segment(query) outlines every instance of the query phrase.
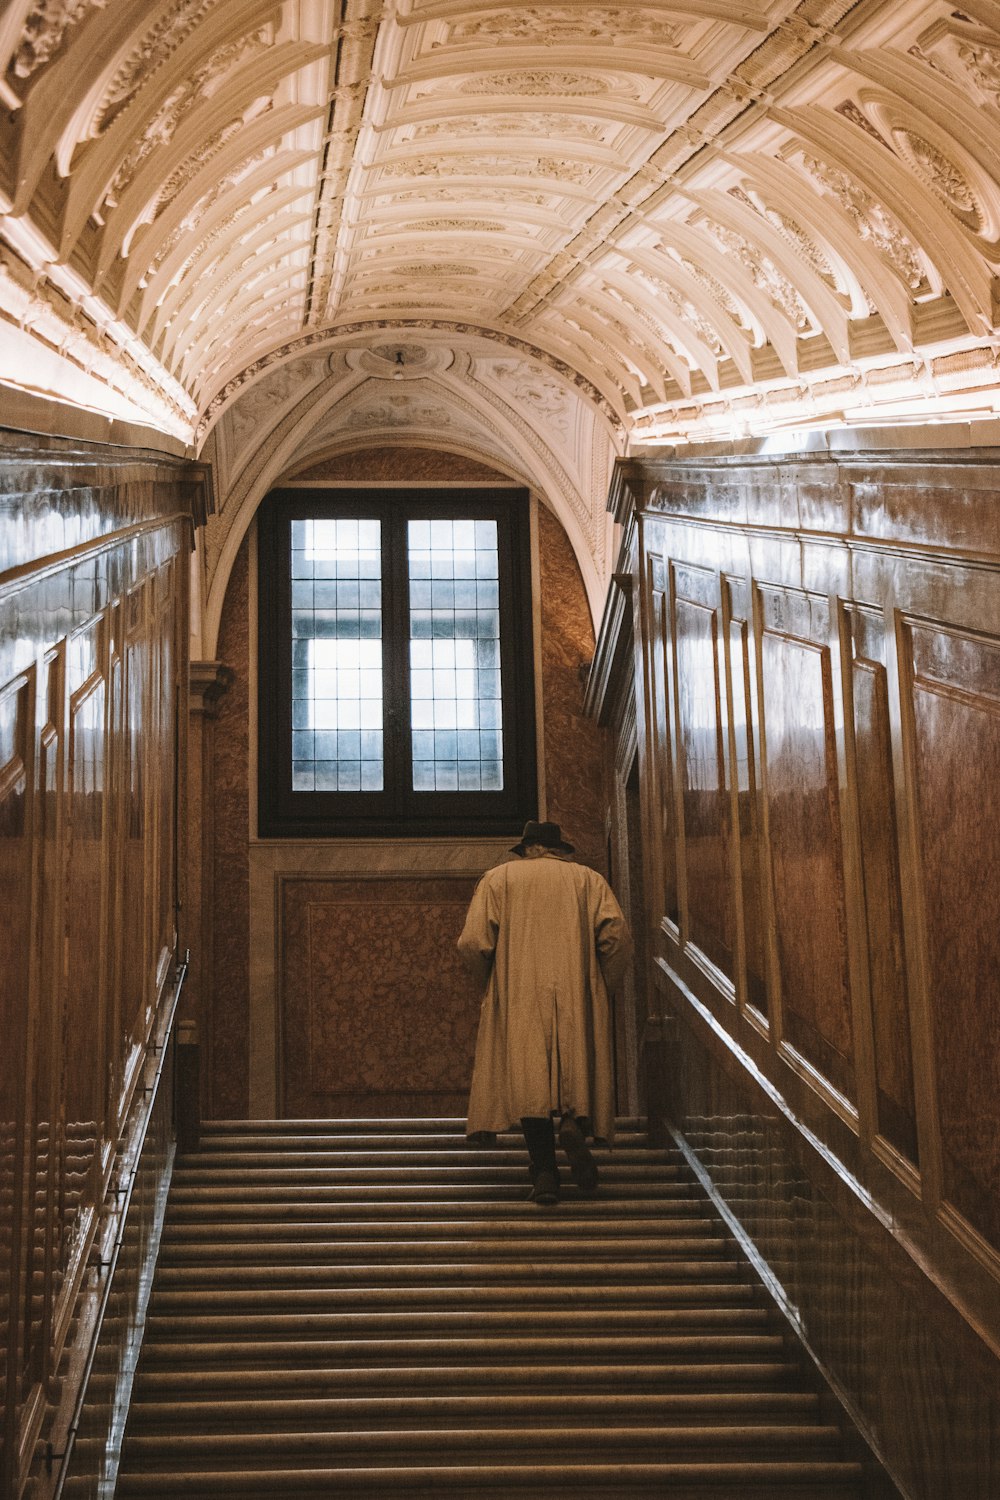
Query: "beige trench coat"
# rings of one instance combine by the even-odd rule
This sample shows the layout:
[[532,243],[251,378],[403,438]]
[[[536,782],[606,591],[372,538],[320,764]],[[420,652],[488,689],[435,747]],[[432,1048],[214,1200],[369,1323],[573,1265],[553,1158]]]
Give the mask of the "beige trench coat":
[[588,867],[549,854],[505,863],[485,873],[472,900],[457,949],[484,990],[468,1111],[467,1133],[496,1132],[515,1126],[523,1116],[544,1117],[555,1111],[589,1117],[593,1135],[611,1141],[614,1128],[614,1087],[609,993],[617,987],[632,954],[631,940],[620,907],[604,878]]

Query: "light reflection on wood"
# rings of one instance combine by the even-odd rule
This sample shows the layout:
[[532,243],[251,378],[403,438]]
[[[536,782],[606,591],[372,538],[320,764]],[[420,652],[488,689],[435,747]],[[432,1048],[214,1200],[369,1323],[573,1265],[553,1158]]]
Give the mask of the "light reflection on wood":
[[[0,1306],[10,1336],[0,1373],[3,1420],[0,1493],[16,1493],[59,1402],[65,1350],[76,1335],[79,1293],[105,1205],[114,1153],[136,1088],[168,955],[175,949],[176,668],[186,652],[185,584],[194,495],[183,463],[78,446],[71,455],[38,440],[0,433],[0,491],[28,492],[37,469],[71,532],[74,502],[103,523],[80,525],[79,544],[51,566],[44,550],[51,528],[32,531],[30,506],[18,534],[17,573],[0,577],[0,1030],[8,1065],[0,1069]],[[122,630],[128,615],[130,677],[124,665]],[[99,533],[119,522],[115,544],[102,546]]]

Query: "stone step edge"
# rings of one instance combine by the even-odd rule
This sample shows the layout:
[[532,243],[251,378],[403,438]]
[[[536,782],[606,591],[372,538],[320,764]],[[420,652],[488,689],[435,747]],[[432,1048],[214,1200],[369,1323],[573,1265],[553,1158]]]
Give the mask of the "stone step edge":
[[208,1479],[214,1491],[230,1493],[258,1493],[262,1488],[293,1489],[307,1484],[329,1486],[329,1494],[349,1494],[353,1488],[388,1492],[387,1485],[431,1485],[441,1488],[477,1487],[501,1478],[505,1483],[563,1486],[591,1486],[613,1482],[620,1485],[693,1481],[726,1483],[739,1487],[749,1479],[757,1483],[824,1483],[862,1480],[862,1465],[849,1461],[806,1462],[802,1461],[750,1463],[688,1463],[585,1465],[450,1465],[333,1469],[219,1471],[206,1476],[192,1470],[128,1477],[127,1489],[135,1489],[139,1479],[142,1491],[172,1494],[198,1493]]

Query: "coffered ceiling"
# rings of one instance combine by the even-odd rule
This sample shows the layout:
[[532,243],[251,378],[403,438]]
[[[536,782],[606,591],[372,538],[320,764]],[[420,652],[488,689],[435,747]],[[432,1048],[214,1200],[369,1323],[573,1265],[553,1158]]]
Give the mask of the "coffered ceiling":
[[[511,415],[544,436],[546,399],[579,403],[610,446],[748,432],[787,423],[991,410],[997,395],[996,271],[1000,254],[1000,0],[860,0],[709,0],[605,6],[580,2],[507,6],[465,0],[10,0],[0,14],[0,375],[12,383],[70,392],[99,406],[98,387],[128,411],[199,444],[275,368],[310,368],[330,354],[330,376],[362,420],[361,381],[377,382],[380,401],[408,346],[441,411],[454,415],[482,360],[525,375]],[[337,430],[336,400],[323,409],[327,431]]]

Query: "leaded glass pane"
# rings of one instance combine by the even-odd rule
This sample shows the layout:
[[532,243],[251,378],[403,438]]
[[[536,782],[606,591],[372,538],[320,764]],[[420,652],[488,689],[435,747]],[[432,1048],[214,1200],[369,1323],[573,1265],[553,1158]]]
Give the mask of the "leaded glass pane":
[[292,520],[292,784],[295,791],[381,791],[384,786],[381,558],[381,528],[378,519]]
[[411,738],[414,791],[499,791],[503,788],[500,666],[497,521],[417,520],[408,522],[408,565],[410,596]]

